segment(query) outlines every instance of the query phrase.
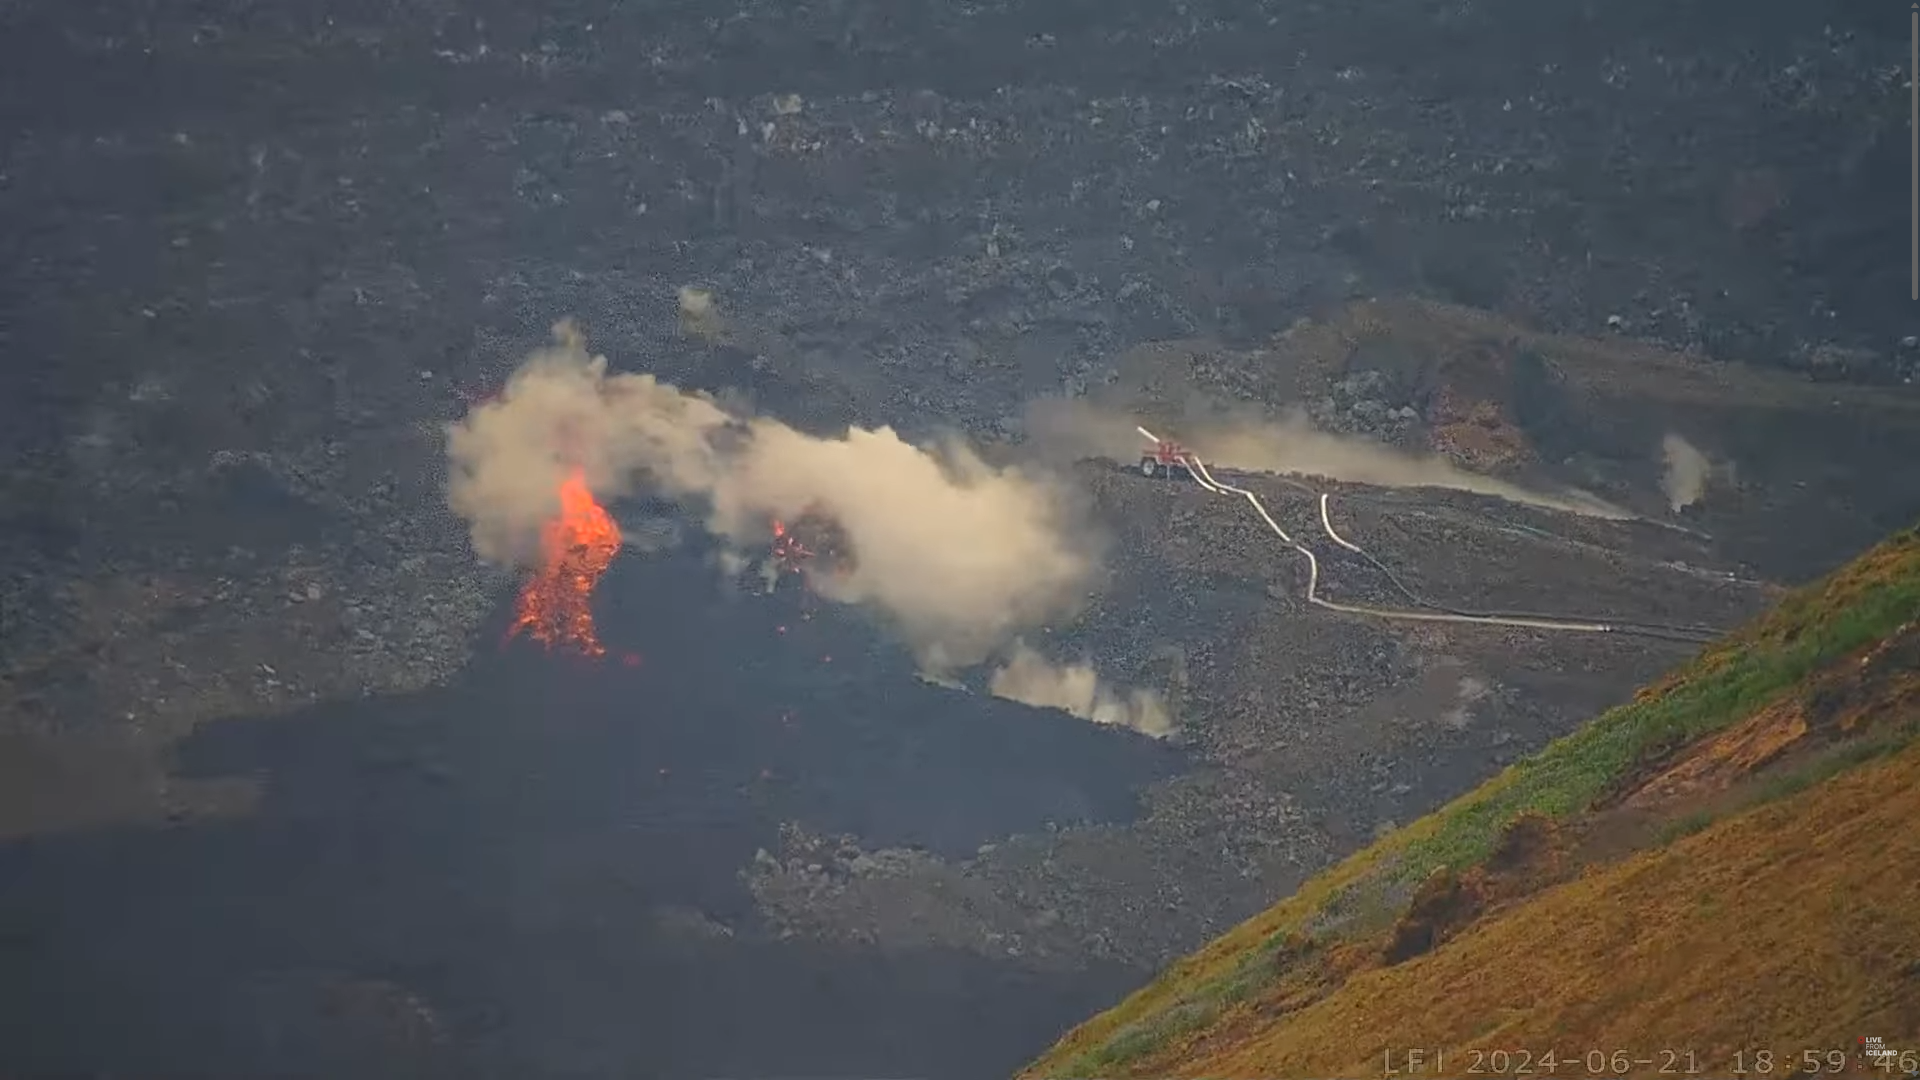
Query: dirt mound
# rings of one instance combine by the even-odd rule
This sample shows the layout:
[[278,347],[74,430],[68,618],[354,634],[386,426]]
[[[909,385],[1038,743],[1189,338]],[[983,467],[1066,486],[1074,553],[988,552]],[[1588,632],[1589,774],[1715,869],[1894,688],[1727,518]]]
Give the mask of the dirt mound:
[[[1736,1068],[1741,1054],[1796,1061],[1805,1046],[1852,1047],[1855,1030],[1920,1031],[1920,997],[1910,991],[1920,964],[1920,914],[1898,874],[1861,870],[1920,858],[1920,719],[1913,705],[1920,690],[1920,532],[1908,530],[1807,589],[1673,674],[1435,814],[1393,832],[1171,970],[1158,982],[1068,1035],[1028,1076],[1348,1075],[1372,1071],[1398,1047],[1423,1046],[1464,1062],[1490,1042],[1486,1018],[1500,1016],[1497,1044],[1539,1055],[1561,1046],[1691,1046],[1688,1062],[1627,1054],[1597,1062],[1613,1074]],[[1779,1046],[1755,1046],[1756,1030],[1781,1038]],[[1836,1049],[1840,1067],[1870,1065]]]

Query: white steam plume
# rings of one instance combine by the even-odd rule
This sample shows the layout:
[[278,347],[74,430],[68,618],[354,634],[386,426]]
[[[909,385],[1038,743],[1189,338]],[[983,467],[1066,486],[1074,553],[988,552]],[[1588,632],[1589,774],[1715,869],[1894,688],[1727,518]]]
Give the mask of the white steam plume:
[[[1582,491],[1543,492],[1467,470],[1440,455],[1414,455],[1369,439],[1323,432],[1298,413],[1277,417],[1253,415],[1242,409],[1214,415],[1191,416],[1180,424],[1180,440],[1209,465],[1251,471],[1301,475],[1385,487],[1432,487],[1474,492],[1525,504],[1601,518],[1628,519],[1632,513]],[[1138,419],[1119,408],[1077,399],[1053,398],[1030,403],[1024,423],[1030,438],[1045,451],[1132,460],[1139,452]]]
[[1677,513],[1700,500],[1714,472],[1713,465],[1706,455],[1677,433],[1668,433],[1662,440],[1662,450],[1665,467],[1662,485],[1672,511]]
[[766,543],[770,521],[817,513],[836,523],[852,554],[845,567],[810,576],[817,591],[835,601],[867,605],[889,617],[930,670],[977,664],[1024,628],[1072,614],[1098,561],[1067,494],[1040,473],[991,467],[958,441],[930,449],[905,443],[890,428],[850,429],[838,438],[814,438],[767,417],[732,415],[707,395],[685,391],[643,374],[608,374],[606,358],[588,354],[580,331],[564,322],[555,328],[555,344],[532,355],[498,396],[449,428],[450,506],[469,523],[475,551],[488,562],[525,564],[536,557],[540,526],[558,510],[557,488],[570,470],[580,469],[590,489],[605,499],[647,490],[706,510],[708,531],[740,548]]
[[1173,734],[1172,718],[1163,696],[1150,690],[1117,691],[1101,681],[1090,663],[1056,665],[1023,642],[1016,641],[1010,650],[1007,662],[993,674],[989,689],[996,696],[1037,707],[1059,709],[1077,717],[1102,724],[1125,727],[1158,739]]

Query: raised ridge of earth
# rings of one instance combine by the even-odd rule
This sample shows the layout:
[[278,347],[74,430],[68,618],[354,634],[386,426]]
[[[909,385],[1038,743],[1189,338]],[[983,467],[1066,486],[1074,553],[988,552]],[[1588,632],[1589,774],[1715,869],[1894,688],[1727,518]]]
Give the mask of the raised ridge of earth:
[[[1892,537],[1637,694],[1439,810],[1383,837],[1169,970],[1119,1005],[1075,1029],[1023,1076],[1373,1075],[1412,1067],[1567,1069],[1631,1076],[1762,1067],[1822,1073],[1914,1068],[1920,1020],[1920,912],[1895,864],[1920,854],[1915,775],[1920,763],[1920,527]],[[1862,1031],[1884,1039],[1890,1058],[1868,1057]]]

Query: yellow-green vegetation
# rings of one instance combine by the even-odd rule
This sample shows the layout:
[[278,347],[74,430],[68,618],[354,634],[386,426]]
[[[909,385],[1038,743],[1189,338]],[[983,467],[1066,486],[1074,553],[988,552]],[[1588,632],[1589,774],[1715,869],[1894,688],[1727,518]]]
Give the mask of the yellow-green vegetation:
[[1778,1051],[1849,1045],[1859,1033],[1920,1036],[1920,912],[1906,867],[1920,866],[1920,620],[1920,528],[1897,535],[1700,655],[1693,662],[1461,798],[1358,852],[1063,1038],[1025,1077],[1375,1075],[1391,1047],[1617,1049],[1693,1048],[1703,1055],[1773,1044]]

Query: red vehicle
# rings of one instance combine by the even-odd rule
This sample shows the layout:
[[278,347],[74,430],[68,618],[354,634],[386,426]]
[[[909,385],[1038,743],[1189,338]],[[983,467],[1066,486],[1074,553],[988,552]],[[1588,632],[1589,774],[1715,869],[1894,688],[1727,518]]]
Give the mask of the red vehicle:
[[1141,434],[1151,441],[1152,445],[1142,456],[1139,463],[1142,474],[1149,477],[1170,478],[1181,475],[1191,478],[1193,472],[1190,462],[1192,453],[1176,441],[1158,438],[1141,428]]

